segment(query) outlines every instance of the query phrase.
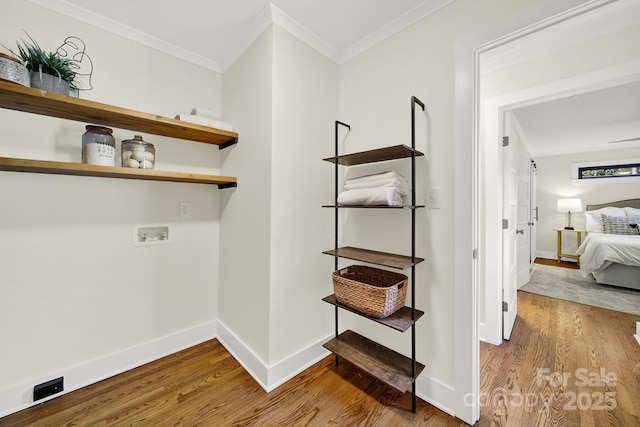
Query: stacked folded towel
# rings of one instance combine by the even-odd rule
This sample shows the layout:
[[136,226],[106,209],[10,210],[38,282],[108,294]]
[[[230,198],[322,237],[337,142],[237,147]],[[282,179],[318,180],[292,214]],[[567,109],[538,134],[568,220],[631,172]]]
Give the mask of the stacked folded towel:
[[402,198],[408,195],[410,191],[410,187],[405,178],[395,172],[392,171],[355,178],[345,180],[344,190],[339,194],[337,202],[341,205],[396,206],[402,206],[403,203]]
[[220,113],[209,109],[194,107],[189,114],[179,114],[175,116],[176,119],[214,128],[227,131],[232,131],[233,129],[231,124],[222,120]]

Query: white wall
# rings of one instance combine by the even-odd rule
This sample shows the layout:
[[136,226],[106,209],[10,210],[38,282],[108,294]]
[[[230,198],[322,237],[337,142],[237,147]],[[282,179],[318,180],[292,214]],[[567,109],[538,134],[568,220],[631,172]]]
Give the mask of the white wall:
[[223,153],[222,174],[238,176],[238,187],[231,192],[222,195],[220,243],[220,301],[220,320],[235,335],[265,364],[269,362],[269,330],[271,241],[272,159],[273,140],[272,120],[273,92],[272,88],[273,70],[273,50],[272,29],[268,28],[223,76],[223,97],[226,118],[235,124],[239,137],[239,144],[231,151]]
[[[287,359],[312,347],[331,332],[332,308],[320,300],[331,293],[332,259],[320,253],[332,246],[331,212],[321,209],[322,204],[330,203],[332,195],[331,168],[320,159],[331,155],[333,143],[333,123],[337,114],[338,66],[276,25],[268,28],[224,75],[224,103],[227,114],[237,124],[241,142],[236,150],[223,160],[223,173],[239,175],[239,186],[227,200],[224,196],[221,225],[221,242],[220,321],[243,344],[229,347],[240,355],[246,348],[250,352],[244,355],[245,365],[265,388],[270,389],[281,380],[279,364],[287,367],[284,371],[301,368],[294,361],[292,366]],[[317,357],[318,349],[310,350]]]
[[[571,163],[627,159],[640,157],[640,148],[628,148],[598,152],[578,153],[570,155],[548,156],[536,159],[537,169],[537,194],[539,210],[539,215],[537,239],[537,253],[539,257],[555,259],[556,255],[556,233],[553,228],[564,228],[565,214],[556,212],[556,206],[558,198],[580,198],[585,209],[588,204],[600,204],[620,200],[635,198],[640,198],[640,184],[636,182],[605,182],[593,180],[589,182],[574,183],[571,179]],[[576,248],[576,242],[570,233],[563,237],[563,249],[565,253],[574,253]],[[573,213],[572,218],[574,228],[585,229],[585,217],[583,213]]]
[[320,159],[332,156],[334,143],[334,125],[338,112],[338,65],[326,58],[279,27],[274,25],[273,128],[271,226],[270,362],[277,362],[332,333],[333,307],[320,300],[332,293],[331,276],[334,259],[320,252],[333,247],[333,210],[321,208],[322,204],[330,204],[333,200],[333,165]]
[[[427,259],[416,270],[417,307],[426,312],[417,325],[417,357],[426,367],[423,376],[453,388],[455,378],[454,365],[454,325],[455,315],[453,286],[456,264],[454,257],[454,152],[454,69],[455,43],[457,39],[503,18],[535,2],[529,1],[463,1],[459,0],[359,56],[341,67],[340,119],[353,126],[345,149],[352,151],[400,143],[410,144],[410,96],[415,95],[426,104],[426,112],[418,114],[418,129],[417,148],[427,155],[417,163],[422,175],[417,187],[420,198],[434,187],[439,189],[439,209],[429,209],[418,214],[417,254]],[[357,229],[357,235],[347,235],[350,244],[377,245],[390,251],[408,251],[409,227],[401,211],[395,215],[350,214],[345,227],[363,220],[368,221],[365,226]],[[409,337],[352,318],[346,326],[358,322],[358,330],[371,337],[381,337],[386,344],[405,354],[409,351]]]
[[[0,367],[0,392],[18,384],[30,385],[20,398],[30,400],[28,388],[82,364],[214,321],[218,316],[219,189],[213,186],[6,172],[0,172],[0,335],[3,349]],[[196,106],[221,109],[221,75],[20,0],[6,0],[2,5],[0,44],[11,47],[28,32],[44,49],[55,50],[69,34],[83,38],[94,66],[93,91],[82,93],[81,97],[170,117]],[[0,109],[0,156],[80,162],[81,137],[85,124]],[[219,173],[218,147],[142,134],[157,147],[157,169]],[[163,246],[132,247],[132,229],[135,224],[171,224],[174,242]],[[186,220],[178,217],[179,202],[192,203],[192,216]],[[118,142],[133,136],[133,131],[113,129]],[[66,390],[87,379],[66,377]]]

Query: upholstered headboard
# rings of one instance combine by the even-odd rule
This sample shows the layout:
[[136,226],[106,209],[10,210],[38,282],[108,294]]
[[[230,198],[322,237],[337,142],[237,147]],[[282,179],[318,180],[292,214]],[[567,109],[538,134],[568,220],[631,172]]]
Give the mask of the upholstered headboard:
[[586,208],[587,211],[594,210],[602,208],[611,206],[612,207],[621,207],[619,208],[627,207],[636,208],[640,209],[640,199],[636,198],[637,199],[630,199],[618,201],[602,204],[597,204],[587,205]]

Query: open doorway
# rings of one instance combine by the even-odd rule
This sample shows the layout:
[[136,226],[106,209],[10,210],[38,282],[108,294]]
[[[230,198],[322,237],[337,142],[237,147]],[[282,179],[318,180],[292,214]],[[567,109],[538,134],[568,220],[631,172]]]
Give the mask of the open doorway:
[[[639,56],[620,57],[617,64],[605,55],[594,54],[584,60],[557,65],[558,58],[580,58],[579,51],[600,49],[620,50],[619,39],[608,34],[623,32],[625,28],[607,25],[617,16],[628,26],[638,25],[638,19],[630,20],[629,15],[637,17],[639,5],[628,2],[619,2],[588,11],[512,41],[479,53],[479,137],[478,142],[479,184],[481,258],[480,265],[480,314],[479,335],[481,340],[498,345],[502,342],[503,332],[510,326],[503,323],[505,318],[513,320],[516,314],[504,316],[503,312],[513,300],[505,301],[505,297],[512,296],[517,286],[508,264],[513,257],[513,247],[502,235],[521,228],[505,226],[505,207],[508,199],[504,179],[506,169],[511,165],[502,146],[504,114],[527,105],[575,95],[606,87],[615,86],[638,78],[640,70]],[[548,47],[558,38],[565,40],[564,34],[571,34],[571,41],[558,49]],[[531,49],[529,53],[522,52]]]

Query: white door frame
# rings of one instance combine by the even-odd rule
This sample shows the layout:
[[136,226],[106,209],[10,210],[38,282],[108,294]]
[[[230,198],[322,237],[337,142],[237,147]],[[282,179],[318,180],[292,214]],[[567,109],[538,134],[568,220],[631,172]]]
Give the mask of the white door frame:
[[479,214],[479,171],[478,156],[480,148],[478,130],[481,107],[479,103],[479,58],[481,53],[530,33],[540,30],[552,24],[611,2],[611,0],[594,0],[585,2],[580,0],[545,0],[506,19],[456,40],[455,55],[455,110],[454,161],[455,178],[454,187],[454,216],[456,227],[454,231],[454,256],[458,263],[454,276],[455,335],[454,340],[454,367],[455,371],[454,388],[455,401],[451,408],[457,417],[470,424],[474,424],[479,418],[479,365],[479,298],[478,290],[480,282],[478,263],[479,238],[481,225]]

